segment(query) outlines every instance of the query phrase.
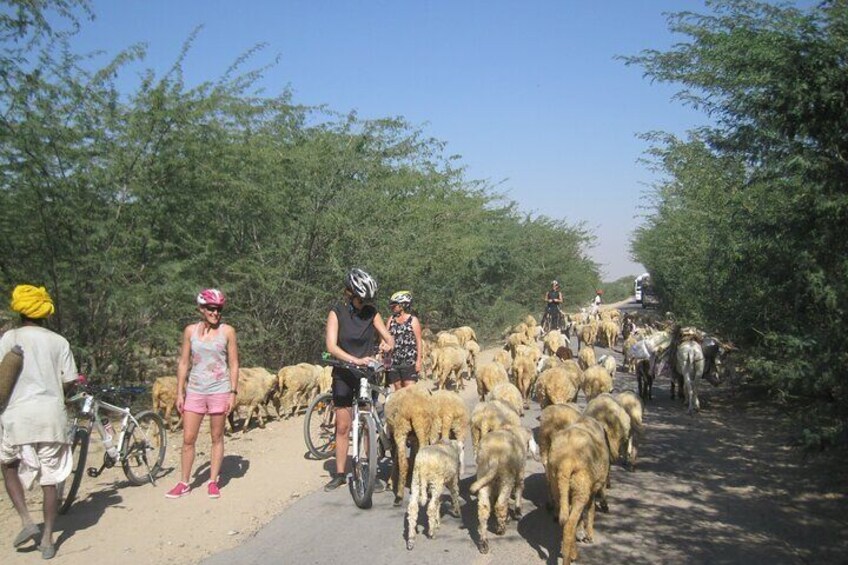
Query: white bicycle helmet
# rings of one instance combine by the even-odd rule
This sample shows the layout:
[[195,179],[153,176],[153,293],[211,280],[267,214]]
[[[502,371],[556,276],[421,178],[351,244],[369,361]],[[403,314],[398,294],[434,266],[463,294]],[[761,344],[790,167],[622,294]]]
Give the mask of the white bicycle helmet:
[[346,288],[362,299],[367,301],[375,298],[377,291],[377,282],[366,272],[358,268],[353,268],[347,275],[345,281]]
[[412,302],[412,296],[410,291],[403,290],[395,292],[390,299],[390,304],[398,304],[406,308],[410,306]]

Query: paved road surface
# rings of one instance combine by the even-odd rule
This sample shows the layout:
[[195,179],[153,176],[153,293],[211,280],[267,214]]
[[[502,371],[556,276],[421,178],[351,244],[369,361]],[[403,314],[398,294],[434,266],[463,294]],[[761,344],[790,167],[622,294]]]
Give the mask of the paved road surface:
[[[786,447],[789,439],[778,423],[781,414],[755,400],[747,403],[726,391],[716,392],[702,388],[705,405],[701,414],[691,419],[679,402],[670,401],[667,382],[655,383],[655,400],[646,407],[645,422],[648,430],[636,472],[630,473],[615,465],[612,470],[612,489],[608,491],[611,513],[596,515],[596,543],[579,546],[581,563],[766,563],[848,563],[848,523],[846,519],[848,480],[844,467],[820,469],[815,461],[803,462],[796,452]],[[527,464],[522,520],[509,522],[505,536],[489,534],[490,554],[481,556],[476,547],[476,502],[467,491],[476,471],[469,447],[461,486],[462,520],[444,514],[441,528],[433,541],[420,532],[413,551],[405,550],[405,505],[393,507],[391,493],[377,494],[372,510],[358,510],[344,487],[333,493],[315,492],[294,503],[247,543],[203,561],[206,565],[346,562],[367,564],[556,563],[560,545],[560,529],[545,509],[546,491],[541,464],[531,460]],[[617,390],[636,389],[634,376],[619,372],[615,380]],[[534,401],[522,421],[535,429],[540,409]],[[469,406],[477,401],[466,391]],[[450,506],[444,493],[442,510]],[[427,518],[422,513],[418,530]]]

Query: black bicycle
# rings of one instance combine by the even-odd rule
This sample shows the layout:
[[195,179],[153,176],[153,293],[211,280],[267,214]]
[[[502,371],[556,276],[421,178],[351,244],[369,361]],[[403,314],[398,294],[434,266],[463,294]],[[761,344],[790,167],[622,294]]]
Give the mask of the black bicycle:
[[548,333],[549,331],[562,329],[564,316],[561,310],[557,307],[556,309],[546,309],[542,317],[542,322],[541,324],[544,332]]
[[[59,513],[66,514],[75,499],[84,473],[96,478],[105,469],[120,463],[129,482],[134,485],[149,483],[155,485],[156,476],[162,468],[167,446],[167,436],[163,420],[159,414],[146,410],[133,414],[131,408],[116,406],[97,397],[104,395],[123,397],[131,397],[145,391],[140,387],[104,387],[96,389],[90,385],[78,385],[78,392],[67,401],[79,405],[69,427],[69,436],[73,460],[72,473],[59,487],[60,506]],[[104,450],[103,462],[99,468],[93,467],[85,469],[92,428],[98,431]],[[109,416],[101,416],[101,413],[115,415],[119,431],[116,438],[112,420]]]

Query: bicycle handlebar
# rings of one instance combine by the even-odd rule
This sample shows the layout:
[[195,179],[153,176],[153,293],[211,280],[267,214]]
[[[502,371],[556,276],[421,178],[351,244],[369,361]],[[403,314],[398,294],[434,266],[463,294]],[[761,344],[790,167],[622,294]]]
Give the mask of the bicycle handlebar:
[[381,363],[373,361],[368,364],[363,366],[357,365],[340,360],[331,358],[327,359],[323,359],[322,362],[328,365],[348,370],[352,372],[359,377],[367,378],[371,381],[375,381],[378,379],[379,373],[383,372],[385,369]]

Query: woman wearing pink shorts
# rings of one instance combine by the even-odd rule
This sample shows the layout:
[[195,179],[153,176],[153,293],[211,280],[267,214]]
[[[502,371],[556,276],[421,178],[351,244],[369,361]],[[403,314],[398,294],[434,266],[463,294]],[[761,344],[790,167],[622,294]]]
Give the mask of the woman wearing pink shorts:
[[223,459],[223,438],[225,418],[234,407],[237,390],[239,364],[236,333],[233,327],[221,322],[222,310],[226,301],[224,294],[216,289],[207,289],[200,292],[197,297],[198,310],[203,318],[200,322],[186,326],[183,333],[177,376],[177,407],[183,416],[183,443],[181,459],[181,481],[164,495],[169,498],[178,498],[189,494],[191,489],[189,482],[195,455],[195,444],[204,415],[209,414],[212,445],[210,466],[211,470],[207,490],[209,498],[220,498],[218,482],[220,470]]

